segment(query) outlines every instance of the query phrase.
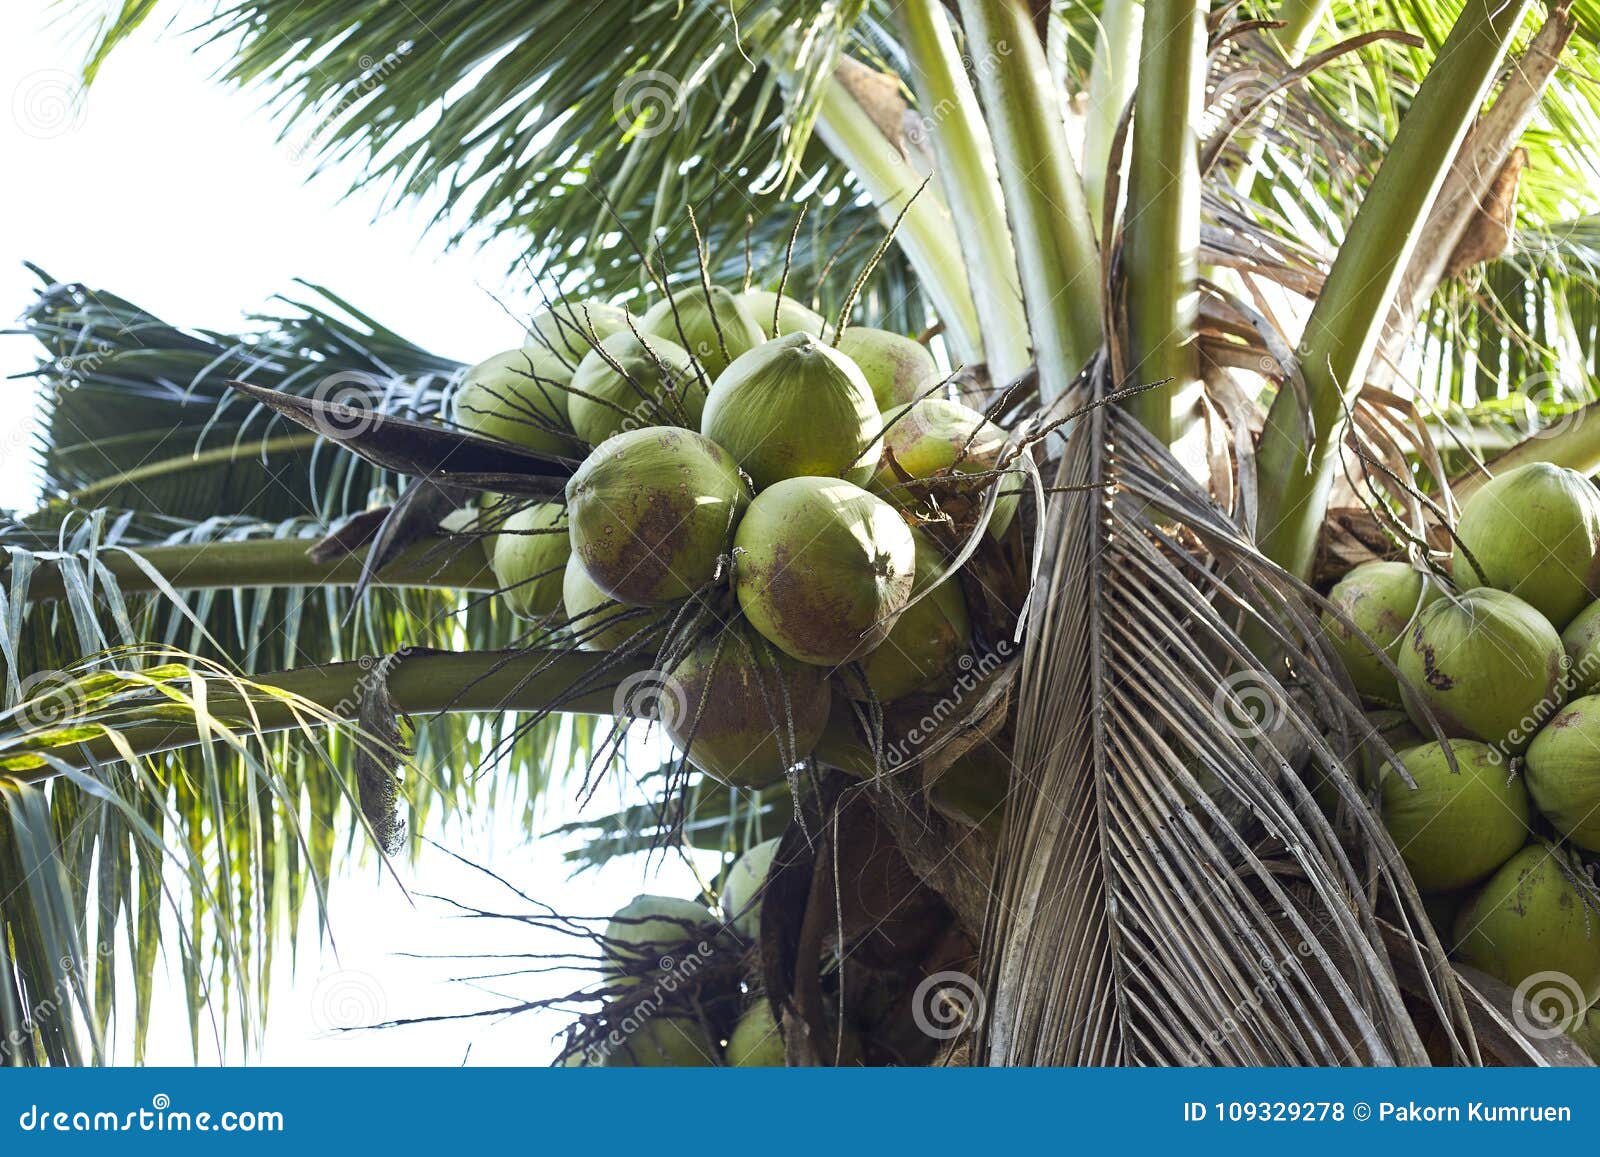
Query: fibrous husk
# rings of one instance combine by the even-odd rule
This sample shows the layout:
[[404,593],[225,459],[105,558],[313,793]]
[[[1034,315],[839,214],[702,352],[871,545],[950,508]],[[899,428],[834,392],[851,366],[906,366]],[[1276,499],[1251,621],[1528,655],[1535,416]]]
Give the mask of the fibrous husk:
[[843,330],[836,347],[858,366],[871,388],[880,410],[884,411],[914,401],[930,388],[939,377],[937,365],[928,350],[913,339],[887,331],[867,327],[851,326]]
[[1457,544],[1453,566],[1455,579],[1460,587],[1490,586],[1517,595],[1562,629],[1600,593],[1600,493],[1584,475],[1549,463],[1532,462],[1503,473],[1475,490],[1464,505],[1456,528]]
[[1406,562],[1373,561],[1355,567],[1333,587],[1328,599],[1342,615],[1329,612],[1322,617],[1324,631],[1362,697],[1392,706],[1401,703],[1398,677],[1372,651],[1373,644],[1384,652],[1392,664],[1398,658],[1401,641],[1422,608],[1439,596],[1439,588]]
[[759,494],[740,523],[735,540],[734,590],[749,622],[779,649],[799,661],[833,667],[870,652],[885,639],[912,592],[916,548],[909,528],[891,505],[842,479],[806,477],[783,480]]
[[545,350],[517,349],[498,354],[468,369],[453,397],[451,418],[460,429],[548,454],[571,455],[582,447],[569,431],[566,387],[571,378],[571,368]]
[[730,292],[718,286],[708,290],[696,287],[677,290],[673,296],[658,303],[645,313],[637,326],[641,333],[657,335],[677,343],[695,357],[710,378],[715,379],[736,358],[765,341],[765,334],[755,318]]
[[756,321],[769,340],[792,333],[803,332],[824,338],[829,332],[828,322],[821,314],[786,295],[781,297],[776,292],[760,290],[749,290],[734,295],[736,299]]
[[1539,728],[1565,701],[1565,657],[1559,636],[1546,618],[1519,597],[1491,588],[1479,588],[1438,600],[1422,611],[1400,650],[1401,693],[1409,714],[1423,726],[1431,716],[1448,736],[1479,740],[1512,752],[1523,750]]
[[808,333],[795,333],[764,344],[740,356],[716,380],[707,399],[699,429],[729,452],[760,489],[789,477],[842,477],[862,485],[870,478],[879,454],[879,414],[869,386],[851,361]]
[[1418,887],[1425,892],[1451,891],[1485,880],[1520,848],[1528,837],[1529,805],[1526,787],[1502,754],[1485,744],[1457,739],[1449,744],[1430,743],[1410,749],[1400,756],[1404,777],[1390,765],[1381,774],[1383,819]]
[[1579,847],[1600,852],[1600,696],[1590,695],[1571,701],[1540,730],[1528,748],[1526,762],[1527,787],[1535,805],[1557,831]]
[[747,502],[748,488],[731,457],[713,442],[693,431],[669,427],[650,427],[617,434],[595,450],[567,482],[566,493],[573,549],[592,582],[607,595],[627,605],[658,605],[683,598],[712,580]]
[[504,602],[517,616],[530,619],[544,619],[561,607],[564,577],[571,552],[565,507],[558,503],[542,503],[523,507],[504,517],[492,539],[491,567]]
[[569,410],[574,432],[592,446],[621,431],[649,426],[678,426],[698,430],[707,390],[687,351],[664,337],[650,335],[643,340],[626,331],[609,336],[583,358],[572,377]]

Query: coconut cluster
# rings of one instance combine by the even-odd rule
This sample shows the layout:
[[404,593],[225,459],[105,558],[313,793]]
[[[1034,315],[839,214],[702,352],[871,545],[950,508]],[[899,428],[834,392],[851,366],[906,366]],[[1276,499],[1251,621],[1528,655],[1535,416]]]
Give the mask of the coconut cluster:
[[1368,759],[1363,773],[1377,790],[1382,817],[1442,933],[1461,959],[1516,987],[1548,972],[1564,976],[1574,1029],[1600,998],[1600,913],[1574,852],[1600,850],[1600,491],[1583,474],[1539,462],[1505,472],[1475,491],[1462,508],[1451,567],[1454,589],[1397,561],[1359,565],[1333,588],[1323,629],[1357,691],[1375,710],[1369,717],[1394,761]]
[[655,705],[666,732],[699,770],[733,786],[764,787],[812,754],[827,723],[834,694],[888,703],[947,681],[972,640],[966,598],[947,551],[921,527],[936,519],[955,529],[941,540],[959,542],[988,510],[987,532],[1002,535],[1014,517],[1019,484],[1006,480],[1008,436],[983,415],[945,396],[934,357],[911,337],[854,325],[837,334],[820,313],[777,293],[694,287],[680,290],[637,317],[616,306],[572,302],[533,319],[527,344],[467,370],[449,413],[458,427],[576,463],[559,501],[487,503],[479,521],[506,608],[588,650],[656,654],[667,687]]
[[[570,1039],[561,1065],[619,1067],[781,1067],[787,1062],[783,1026],[763,993],[751,989],[748,977],[761,974],[757,959],[762,900],[780,840],[772,839],[752,846],[727,869],[720,894],[721,919],[701,901],[643,893],[615,912],[598,937],[598,996],[607,1011]],[[860,1035],[841,1017],[835,1004],[829,1021],[836,1031],[834,1063],[851,1066],[865,1064]],[[716,967],[711,961],[732,951],[741,960],[736,974]]]

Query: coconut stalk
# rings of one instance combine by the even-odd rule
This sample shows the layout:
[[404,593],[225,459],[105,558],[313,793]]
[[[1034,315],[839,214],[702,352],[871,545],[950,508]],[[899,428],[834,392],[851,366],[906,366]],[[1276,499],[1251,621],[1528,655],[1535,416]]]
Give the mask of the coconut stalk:
[[[352,586],[359,583],[367,552],[364,548],[331,561],[317,561],[307,553],[315,541],[296,537],[129,548],[103,547],[94,558],[95,567],[109,573],[124,594],[152,592],[161,589],[192,590],[331,585]],[[475,541],[432,538],[410,545],[371,580],[378,586],[490,591],[499,589],[484,552]],[[66,596],[66,580],[61,566],[42,557],[26,591],[30,601],[50,601]]]
[[914,268],[945,327],[945,335],[957,359],[969,363],[984,356],[981,331],[960,248],[948,210],[903,155],[896,140],[889,139],[862,102],[860,93],[872,70],[846,58],[822,88],[813,128],[822,141],[850,170],[872,198],[883,223],[890,227],[900,218],[896,240]]
[[1286,381],[1273,403],[1262,434],[1258,467],[1262,502],[1257,538],[1264,552],[1299,578],[1309,577],[1331,489],[1346,407],[1364,382],[1384,325],[1427,218],[1462,141],[1485,98],[1528,6],[1527,0],[1468,0],[1417,94],[1361,206],[1308,320],[1298,356],[1304,391]]
[[1189,395],[1198,380],[1196,258],[1200,236],[1200,181],[1197,124],[1201,113],[1205,72],[1205,5],[1203,0],[1150,0],[1144,5],[1143,45],[1135,103],[1124,248],[1127,277],[1126,332],[1127,366],[1121,367],[1122,385],[1166,382],[1137,396],[1129,405],[1136,417],[1165,444],[1174,441],[1174,406]]
[[904,0],[897,10],[903,42],[925,129],[934,151],[939,181],[952,213],[983,338],[983,350],[993,381],[1006,384],[1021,375],[1031,362],[1030,338],[1017,272],[1015,254],[995,165],[993,146],[942,5],[935,0]]
[[[55,763],[18,771],[2,770],[5,763],[41,750],[23,747],[0,754],[0,782],[38,782],[59,776],[65,768],[91,770],[102,763],[194,746],[218,737],[217,724],[254,735],[308,729],[334,721],[357,721],[365,692],[381,678],[397,711],[413,718],[457,712],[579,713],[610,716],[616,709],[615,689],[620,681],[650,666],[650,655],[622,661],[601,652],[513,650],[457,653],[421,651],[269,673],[231,684],[210,676],[202,709],[212,725],[202,728],[201,718],[173,720],[174,699],[151,705],[149,722],[118,720],[115,733],[47,749]],[[70,698],[70,687],[64,687],[55,697]]]
[[1102,343],[1100,261],[1082,184],[1069,152],[1063,120],[1054,92],[1048,63],[1028,5],[1021,0],[961,0],[959,7],[996,156],[1012,236],[1027,240],[1017,248],[1018,267],[1044,402],[1060,397]]
[[1474,124],[1456,156],[1407,269],[1395,307],[1388,318],[1370,377],[1374,384],[1386,387],[1394,376],[1422,312],[1445,277],[1458,246],[1480,212],[1486,196],[1530,122],[1576,26],[1568,3],[1558,4],[1512,66],[1494,104]]
[[1586,476],[1600,472],[1600,402],[1594,402],[1557,420],[1549,430],[1537,432],[1490,460],[1482,468],[1475,466],[1450,481],[1451,492],[1458,503],[1463,502],[1492,477],[1520,466],[1535,462],[1544,462],[1574,470]]
[[1101,31],[1095,43],[1086,103],[1083,155],[1083,182],[1092,225],[1098,236],[1105,214],[1104,196],[1110,177],[1111,149],[1118,127],[1137,86],[1144,14],[1142,0],[1107,0],[1101,11]]

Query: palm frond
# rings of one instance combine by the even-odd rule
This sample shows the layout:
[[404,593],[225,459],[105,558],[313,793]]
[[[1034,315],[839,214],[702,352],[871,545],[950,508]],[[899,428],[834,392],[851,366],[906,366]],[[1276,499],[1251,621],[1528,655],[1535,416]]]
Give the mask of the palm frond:
[[[1461,998],[1393,846],[1346,770],[1364,738],[1355,706],[1301,601],[1307,592],[1266,561],[1150,436],[1115,408],[1101,408],[1079,422],[1058,479],[1066,488],[1048,519],[1047,596],[1032,623],[1018,694],[1016,778],[988,935],[991,1058],[1007,1064],[1425,1064],[1426,1054],[1386,955],[1373,897],[1417,931],[1426,1001],[1448,1027],[1458,1057],[1474,1055]],[[1348,855],[1310,790],[1327,782],[1342,799],[1356,853]],[[1254,658],[1246,634],[1297,658],[1283,671]]]

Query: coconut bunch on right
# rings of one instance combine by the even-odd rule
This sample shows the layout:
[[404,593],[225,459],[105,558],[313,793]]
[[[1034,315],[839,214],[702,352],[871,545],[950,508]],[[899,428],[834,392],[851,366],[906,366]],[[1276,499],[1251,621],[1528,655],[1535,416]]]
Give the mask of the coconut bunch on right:
[[1586,858],[1600,850],[1600,492],[1587,477],[1556,465],[1533,463],[1504,472],[1474,491],[1461,508],[1448,575],[1424,573],[1403,562],[1370,562],[1353,569],[1331,590],[1324,631],[1369,710],[1369,721],[1393,760],[1369,760],[1364,775],[1379,802],[1382,817],[1446,941],[1458,958],[1523,991],[1542,1015],[1600,1057],[1585,1026],[1600,1000],[1600,903]]
[[1019,452],[995,422],[951,397],[932,352],[911,337],[860,326],[835,327],[814,310],[779,294],[711,286],[679,291],[636,317],[615,304],[578,303],[533,319],[528,347],[494,357],[467,372],[451,408],[457,426],[574,463],[564,494],[547,502],[489,497],[479,520],[507,609],[537,624],[539,643],[649,659],[658,679],[648,708],[695,769],[733,786],[760,789],[812,756],[843,703],[885,704],[942,686],[971,649],[973,629],[958,558],[970,541],[998,541],[1012,526],[1021,485],[1007,465]]

